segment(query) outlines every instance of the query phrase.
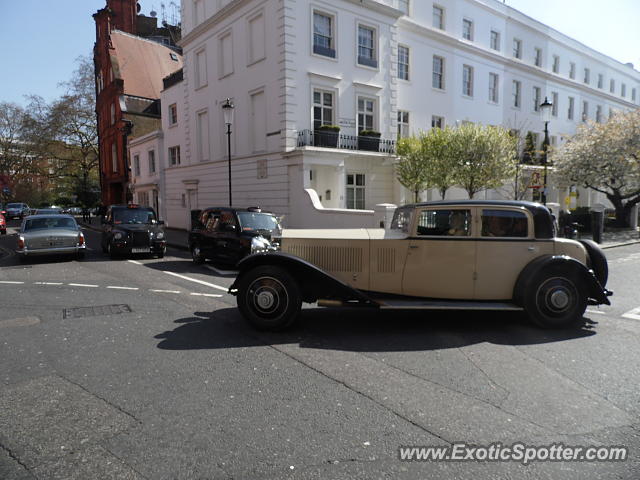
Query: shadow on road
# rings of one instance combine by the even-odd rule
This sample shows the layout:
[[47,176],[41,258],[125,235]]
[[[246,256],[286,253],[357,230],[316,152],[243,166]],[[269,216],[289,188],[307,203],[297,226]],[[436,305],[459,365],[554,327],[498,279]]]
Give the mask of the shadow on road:
[[175,320],[177,327],[156,336],[160,341],[157,348],[172,350],[236,348],[252,346],[288,344],[297,344],[306,348],[341,350],[360,352],[417,351],[457,348],[484,342],[503,345],[525,345],[551,343],[580,338],[594,335],[596,322],[585,318],[582,326],[566,330],[542,330],[531,325],[519,314],[500,312],[418,312],[414,310],[390,312],[377,310],[312,308],[303,310],[299,322],[292,330],[279,333],[257,332],[246,325],[235,307],[208,312],[195,312],[193,317]]

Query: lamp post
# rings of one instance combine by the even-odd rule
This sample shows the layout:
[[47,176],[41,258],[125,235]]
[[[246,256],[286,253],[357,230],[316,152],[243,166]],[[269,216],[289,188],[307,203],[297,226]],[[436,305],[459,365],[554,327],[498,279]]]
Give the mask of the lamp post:
[[228,184],[229,202],[229,206],[232,206],[232,191],[231,168],[231,127],[233,123],[234,117],[234,105],[230,98],[227,98],[222,106],[224,117],[224,121],[227,127],[228,153]]
[[548,157],[549,138],[548,133],[548,125],[551,119],[553,104],[545,97],[544,103],[540,104],[540,108],[542,115],[542,119],[544,123],[543,159],[544,172],[543,183],[543,187],[542,200],[544,206],[547,202],[547,179]]

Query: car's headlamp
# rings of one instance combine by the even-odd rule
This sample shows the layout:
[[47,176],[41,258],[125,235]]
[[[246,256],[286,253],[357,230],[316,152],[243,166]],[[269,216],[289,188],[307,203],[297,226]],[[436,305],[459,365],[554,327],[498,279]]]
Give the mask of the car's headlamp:
[[157,239],[163,239],[164,237],[164,232],[158,232],[156,236]]
[[123,233],[121,232],[116,232],[114,235],[114,239],[119,240],[123,238]]
[[270,242],[266,239],[263,237],[259,236],[257,237],[253,237],[251,241],[251,253],[255,253],[269,249],[270,245]]

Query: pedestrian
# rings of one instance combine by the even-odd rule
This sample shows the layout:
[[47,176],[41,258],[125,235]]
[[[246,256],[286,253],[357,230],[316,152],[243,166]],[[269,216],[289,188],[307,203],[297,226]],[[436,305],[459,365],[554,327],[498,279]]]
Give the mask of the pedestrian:
[[85,204],[82,209],[82,221],[85,222],[90,221],[90,213],[88,208]]

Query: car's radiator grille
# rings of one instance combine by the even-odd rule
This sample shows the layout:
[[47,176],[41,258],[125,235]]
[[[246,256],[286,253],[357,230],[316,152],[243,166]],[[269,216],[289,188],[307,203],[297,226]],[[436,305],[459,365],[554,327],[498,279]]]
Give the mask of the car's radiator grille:
[[289,245],[288,252],[304,259],[326,271],[341,272],[362,272],[363,253],[361,248],[351,247],[317,246],[315,245]]
[[57,237],[44,237],[27,240],[26,244],[28,248],[36,249],[41,248],[51,248],[73,246],[77,245],[77,237],[72,237],[61,236]]
[[132,246],[135,247],[145,247],[149,246],[149,234],[146,232],[133,232],[132,235]]
[[377,250],[377,273],[394,273],[396,269],[395,264],[395,249],[391,248],[381,248]]

